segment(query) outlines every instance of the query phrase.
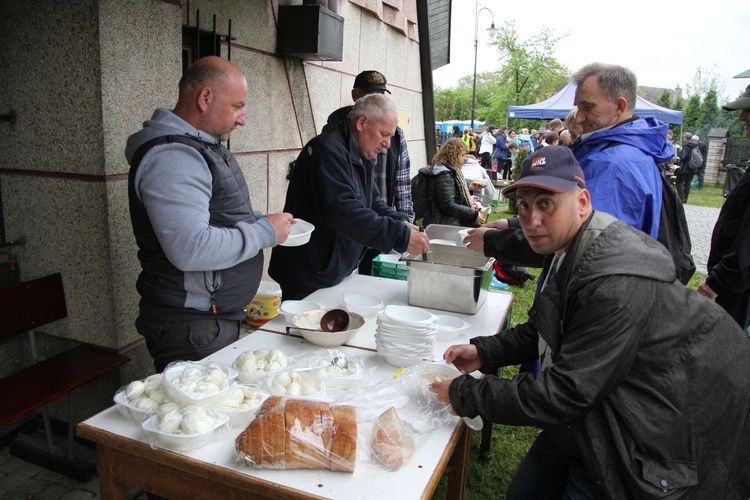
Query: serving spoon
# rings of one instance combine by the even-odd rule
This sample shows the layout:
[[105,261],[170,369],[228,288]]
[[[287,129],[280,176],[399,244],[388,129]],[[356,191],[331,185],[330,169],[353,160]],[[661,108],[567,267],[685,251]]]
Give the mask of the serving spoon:
[[349,324],[349,314],[345,311],[341,309],[331,309],[322,316],[320,323],[321,330],[327,332],[337,332],[346,330]]

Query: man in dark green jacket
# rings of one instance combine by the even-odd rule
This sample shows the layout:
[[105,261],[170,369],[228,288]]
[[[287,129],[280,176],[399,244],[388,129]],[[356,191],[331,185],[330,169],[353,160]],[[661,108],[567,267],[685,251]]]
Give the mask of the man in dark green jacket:
[[[480,416],[499,424],[540,426],[543,430],[520,466],[509,488],[508,498],[636,498],[747,499],[750,494],[750,341],[723,308],[676,281],[674,264],[667,250],[652,238],[605,213],[593,211],[581,168],[566,147],[547,147],[535,153],[524,162],[519,180],[505,190],[516,190],[522,230],[531,247],[545,258],[546,283],[529,312],[529,320],[492,337],[473,338],[470,344],[451,346],[443,357],[466,374],[479,370],[489,376],[477,379],[469,375],[433,384],[432,390],[460,416]],[[501,367],[516,364],[540,357],[543,371],[504,379],[492,375]]]

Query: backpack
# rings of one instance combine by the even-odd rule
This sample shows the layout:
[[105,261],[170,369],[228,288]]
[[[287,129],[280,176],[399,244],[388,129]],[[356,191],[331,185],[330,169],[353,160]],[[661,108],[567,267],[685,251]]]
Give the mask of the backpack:
[[520,138],[519,136],[519,147],[530,153],[534,152],[533,144],[531,142],[530,138]]
[[677,279],[686,286],[697,269],[691,253],[692,247],[686,218],[683,205],[674,189],[665,176],[660,175],[662,182],[662,203],[657,241],[664,245],[672,257],[675,264]]
[[526,281],[535,279],[535,276],[527,272],[526,268],[500,262],[496,260],[493,264],[493,268],[496,279],[507,284],[517,286],[523,286]]
[[697,146],[693,146],[687,164],[688,169],[692,170],[696,170],[702,166],[704,159],[702,154],[700,150]]
[[411,188],[413,207],[415,214],[415,220],[417,220],[424,217],[429,209],[429,192],[428,194],[430,176],[428,174],[424,173],[420,170],[411,180]]

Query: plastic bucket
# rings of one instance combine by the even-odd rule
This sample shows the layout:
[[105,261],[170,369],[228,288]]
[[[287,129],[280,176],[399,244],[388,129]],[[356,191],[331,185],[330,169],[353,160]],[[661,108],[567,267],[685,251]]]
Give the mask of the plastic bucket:
[[257,328],[274,318],[279,314],[279,310],[281,303],[281,291],[280,287],[277,283],[268,281],[261,281],[255,296],[252,301],[246,308],[246,323]]

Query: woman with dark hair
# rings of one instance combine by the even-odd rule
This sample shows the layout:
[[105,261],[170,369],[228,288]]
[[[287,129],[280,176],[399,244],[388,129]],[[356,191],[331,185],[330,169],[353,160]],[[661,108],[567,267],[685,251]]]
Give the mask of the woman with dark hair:
[[431,167],[423,167],[419,172],[429,177],[428,188],[428,196],[429,206],[422,223],[424,227],[430,224],[439,224],[474,227],[480,225],[485,222],[485,215],[479,210],[474,208],[474,202],[469,192],[466,180],[461,170],[468,151],[462,140],[457,138],[451,138],[443,145],[434,156]]

